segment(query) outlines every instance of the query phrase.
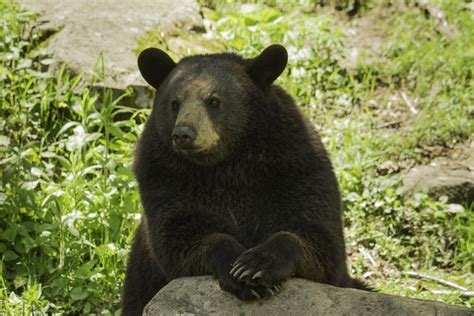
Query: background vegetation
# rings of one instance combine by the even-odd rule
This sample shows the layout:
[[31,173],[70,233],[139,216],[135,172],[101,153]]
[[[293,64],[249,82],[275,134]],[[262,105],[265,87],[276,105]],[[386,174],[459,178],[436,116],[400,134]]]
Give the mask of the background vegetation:
[[[474,214],[472,205],[449,204],[445,196],[435,201],[424,192],[402,199],[400,179],[391,171],[382,171],[380,167],[385,161],[396,162],[396,172],[427,161],[439,153],[446,154],[458,146],[468,146],[474,133],[473,107],[474,31],[473,13],[468,1],[432,1],[446,13],[447,20],[457,31],[453,34],[443,32],[434,18],[423,13],[415,1],[335,1],[332,10],[322,1],[301,1],[293,5],[288,1],[274,0],[241,6],[228,1],[201,1],[213,40],[226,49],[252,57],[270,43],[282,43],[289,50],[290,62],[287,71],[277,82],[290,92],[321,134],[334,162],[344,199],[347,246],[353,275],[365,280],[381,292],[441,301],[471,307],[474,301],[459,291],[425,279],[412,279],[408,272],[422,273],[456,283],[473,291]],[[130,170],[134,145],[149,111],[125,106],[123,100],[136,92],[129,90],[117,98],[106,88],[96,89],[104,74],[85,81],[79,76],[71,76],[62,68],[53,75],[46,71],[52,60],[44,51],[43,42],[49,35],[33,28],[34,14],[21,10],[14,1],[0,0],[0,98],[1,106],[0,141],[0,313],[118,313],[121,284],[128,250],[141,210],[136,184]],[[378,41],[377,49],[363,50],[351,65],[350,58],[354,41],[365,37]],[[346,31],[354,26],[354,21],[371,21],[355,39]],[[152,33],[139,42],[139,48],[157,43]],[[374,24],[381,34],[373,34]],[[173,52],[178,56],[191,51]],[[442,148],[436,154],[431,148]]]

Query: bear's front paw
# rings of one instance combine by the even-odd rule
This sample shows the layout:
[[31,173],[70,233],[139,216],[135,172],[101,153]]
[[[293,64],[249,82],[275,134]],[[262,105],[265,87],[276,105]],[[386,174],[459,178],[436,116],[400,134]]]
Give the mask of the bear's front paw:
[[219,276],[219,285],[223,290],[233,294],[241,300],[248,301],[260,299],[266,299],[274,295],[281,290],[281,286],[277,285],[271,288],[269,287],[257,285],[250,285],[244,282],[240,282],[234,278],[228,273],[225,275]]
[[252,286],[262,286],[271,289],[279,289],[280,284],[289,278],[294,274],[296,262],[293,252],[287,253],[282,252],[274,243],[266,243],[250,249],[241,254],[232,265],[233,266],[229,273],[237,281]]

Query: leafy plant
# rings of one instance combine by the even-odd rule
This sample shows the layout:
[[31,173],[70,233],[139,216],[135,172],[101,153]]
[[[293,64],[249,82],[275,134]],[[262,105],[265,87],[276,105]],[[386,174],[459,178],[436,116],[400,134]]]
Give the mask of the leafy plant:
[[[19,10],[17,4],[2,0],[2,12],[8,11],[2,18],[2,52],[1,99],[3,120],[0,129],[2,143],[0,164],[2,172],[0,243],[3,282],[2,299],[7,312],[14,314],[20,311],[44,313],[57,312],[111,312],[118,309],[119,296],[128,245],[140,212],[139,198],[130,169],[133,147],[148,111],[120,106],[121,98],[112,99],[112,91],[105,89],[99,92],[94,89],[96,78],[84,86],[80,77],[70,77],[63,66],[55,77],[44,72],[44,66],[51,62],[38,46],[41,33],[29,38],[29,25],[32,15]],[[131,119],[117,120],[126,113]]]

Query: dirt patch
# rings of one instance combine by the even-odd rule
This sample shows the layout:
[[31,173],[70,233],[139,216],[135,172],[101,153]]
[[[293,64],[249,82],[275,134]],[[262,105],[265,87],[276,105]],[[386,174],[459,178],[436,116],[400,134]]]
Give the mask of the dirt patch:
[[376,11],[370,11],[366,14],[360,17],[354,17],[350,18],[340,13],[337,13],[337,22],[343,31],[346,38],[345,45],[348,49],[348,53],[340,65],[349,70],[356,69],[361,61],[365,64],[369,65],[374,62],[383,59],[384,46],[386,39],[386,25],[379,22],[386,20],[388,15],[392,14],[387,10],[378,10]]

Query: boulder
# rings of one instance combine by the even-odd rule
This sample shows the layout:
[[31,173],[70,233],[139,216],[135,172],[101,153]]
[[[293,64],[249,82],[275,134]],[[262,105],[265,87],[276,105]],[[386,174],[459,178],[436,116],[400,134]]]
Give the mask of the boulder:
[[474,149],[470,156],[464,160],[452,160],[445,158],[438,158],[433,160],[430,164],[426,165],[417,166],[413,168],[406,174],[402,175],[403,185],[403,195],[409,195],[421,190],[427,190],[430,196],[437,199],[441,196],[447,196],[450,202],[455,203],[467,203],[468,205],[474,201]]
[[[179,1],[165,0],[129,0],[125,1],[111,0],[96,0],[92,1],[84,0],[69,1],[59,0],[23,0],[22,5],[28,9],[39,13],[38,27],[47,30],[55,30],[55,34],[48,39],[47,50],[57,62],[65,62],[72,72],[91,74],[101,55],[103,56],[105,73],[105,85],[111,88],[122,90],[130,86],[146,86],[138,72],[136,51],[138,47],[137,38],[144,36],[148,31],[159,29],[169,33],[172,29],[186,30],[196,28],[203,28],[203,23],[196,0],[183,0]],[[102,71],[99,65],[98,72]]]
[[270,299],[251,302],[242,302],[232,295],[221,290],[217,281],[210,276],[200,276],[202,277],[182,278],[174,280],[160,290],[145,308],[143,315],[216,315],[355,315],[454,315],[452,316],[474,315],[473,311],[468,309],[433,301],[427,301],[400,297],[378,293],[330,286],[302,279],[291,279],[283,285],[282,290]]

